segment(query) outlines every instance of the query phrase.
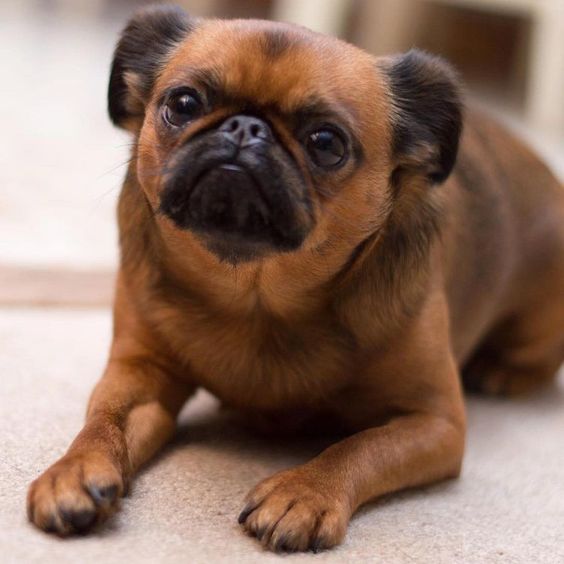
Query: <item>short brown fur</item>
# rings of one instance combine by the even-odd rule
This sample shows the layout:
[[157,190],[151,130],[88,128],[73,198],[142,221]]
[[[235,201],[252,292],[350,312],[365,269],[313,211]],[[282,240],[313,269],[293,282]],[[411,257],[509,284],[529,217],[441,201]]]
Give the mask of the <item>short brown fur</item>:
[[[446,183],[433,187],[417,168],[404,168],[398,182],[391,182],[397,163],[393,151],[394,97],[386,70],[391,60],[378,60],[347,44],[297,28],[257,21],[199,21],[162,66],[142,120],[127,123],[139,138],[118,205],[122,258],[114,309],[114,339],[107,368],[90,401],[86,425],[63,458],[32,484],[28,498],[29,518],[41,528],[63,534],[87,529],[111,515],[136,470],[172,435],[180,407],[199,386],[209,390],[228,405],[268,421],[281,420],[293,428],[295,415],[338,418],[350,435],[304,465],[274,475],[250,492],[239,522],[272,550],[319,550],[342,542],[350,517],[360,505],[383,494],[459,475],[464,447],[465,419],[459,372],[474,387],[496,393],[525,391],[554,377],[564,357],[564,190],[528,148],[486,117],[468,111],[457,167]],[[161,93],[171,86],[191,81],[193,68],[217,77],[231,101],[185,129],[183,141],[249,104],[265,114],[317,193],[313,210],[315,226],[299,250],[235,265],[220,261],[189,231],[182,231],[157,212],[167,156],[174,146],[160,131],[155,112]],[[306,170],[303,152],[288,128],[288,116],[319,97],[339,107],[363,144],[357,169],[344,167],[318,188]]]

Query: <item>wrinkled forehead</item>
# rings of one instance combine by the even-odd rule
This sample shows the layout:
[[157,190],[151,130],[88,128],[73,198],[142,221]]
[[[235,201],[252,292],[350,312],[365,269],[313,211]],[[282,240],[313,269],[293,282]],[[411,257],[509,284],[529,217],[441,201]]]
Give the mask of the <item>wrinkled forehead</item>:
[[157,86],[159,90],[194,83],[211,95],[220,98],[219,103],[245,103],[277,109],[284,113],[296,113],[302,110],[325,112],[336,110],[355,127],[366,118],[373,105],[382,104],[385,97],[385,86],[378,74],[372,57],[359,49],[336,39],[317,34],[296,26],[255,20],[203,20],[190,34],[174,54],[160,78]]

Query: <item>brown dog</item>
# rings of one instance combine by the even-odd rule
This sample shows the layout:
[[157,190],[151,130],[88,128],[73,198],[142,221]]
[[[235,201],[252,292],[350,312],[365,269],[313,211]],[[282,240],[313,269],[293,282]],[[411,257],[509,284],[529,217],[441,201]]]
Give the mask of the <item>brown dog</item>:
[[135,134],[136,145],[118,206],[122,256],[116,294],[114,339],[106,372],[91,397],[86,424],[64,457],[33,482],[28,495],[29,519],[40,528],[62,534],[88,530],[112,513],[136,470],[173,435],[178,410],[199,386],[207,389],[230,405],[265,423],[281,421],[289,427],[337,419],[350,434],[306,464],[274,475],[252,490],[238,521],[272,550],[318,550],[342,542],[351,515],[360,505],[382,494],[459,475],[464,448],[465,418],[459,373],[474,387],[492,393],[521,393],[553,378],[564,358],[564,191],[542,163],[505,131],[481,116],[468,115],[455,168],[462,122],[458,79],[444,62],[419,52],[379,60],[346,43],[296,27],[259,21],[192,20],[177,9],[160,7],[142,11],[129,23],[116,50],[108,91],[111,120]]

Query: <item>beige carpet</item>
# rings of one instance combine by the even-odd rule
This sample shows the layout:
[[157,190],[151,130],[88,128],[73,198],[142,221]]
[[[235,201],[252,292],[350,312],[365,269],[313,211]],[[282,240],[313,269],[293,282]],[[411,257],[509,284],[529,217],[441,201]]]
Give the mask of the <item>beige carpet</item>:
[[102,369],[110,334],[110,316],[106,310],[2,310],[0,318],[0,563],[47,563],[271,562],[282,561],[416,563],[564,563],[564,382],[531,399],[507,402],[473,398],[469,403],[469,440],[464,474],[461,480],[390,497],[363,509],[352,521],[345,544],[331,553],[282,556],[269,555],[241,532],[235,521],[244,495],[257,481],[280,469],[304,460],[320,448],[320,444],[267,442],[247,435],[222,414],[208,396],[200,395],[182,415],[178,439],[137,479],[130,497],[123,501],[123,511],[93,537],[64,540],[49,537],[31,528],[25,519],[24,500],[27,484],[62,453],[80,426],[88,394]]

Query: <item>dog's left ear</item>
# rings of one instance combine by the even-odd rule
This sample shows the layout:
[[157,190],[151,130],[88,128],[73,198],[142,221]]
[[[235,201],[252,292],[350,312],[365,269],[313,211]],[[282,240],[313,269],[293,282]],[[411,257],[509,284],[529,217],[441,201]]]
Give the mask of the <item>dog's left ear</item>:
[[123,31],[114,53],[108,90],[108,109],[111,120],[115,125],[128,129],[137,130],[142,122],[145,106],[159,72],[171,51],[186,37],[195,24],[181,8],[168,5],[157,5],[142,9],[133,16]]
[[394,159],[398,170],[407,170],[424,175],[433,183],[440,183],[446,180],[455,164],[462,127],[462,105],[459,81],[453,69],[441,59],[417,50],[411,50],[406,54],[384,59],[384,68],[389,80],[393,110],[392,118]]

